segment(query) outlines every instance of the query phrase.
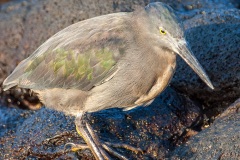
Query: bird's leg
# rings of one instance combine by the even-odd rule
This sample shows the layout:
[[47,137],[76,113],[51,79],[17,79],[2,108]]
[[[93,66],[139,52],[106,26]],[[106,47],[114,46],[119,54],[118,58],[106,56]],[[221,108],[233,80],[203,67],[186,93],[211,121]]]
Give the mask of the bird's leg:
[[120,159],[125,160],[129,159],[124,156],[120,154],[115,151],[110,147],[108,146],[110,146],[117,148],[124,148],[128,150],[130,150],[136,153],[142,152],[143,151],[139,148],[136,148],[131,146],[127,144],[119,143],[115,143],[103,142],[99,140],[98,136],[94,133],[93,129],[89,123],[87,121],[86,123],[86,127],[89,133],[93,139],[96,144],[101,147],[101,146],[107,151],[114,156],[119,158]]
[[105,142],[100,141],[98,137],[90,125],[85,119],[84,121],[84,113],[80,113],[76,118],[75,125],[76,123],[76,129],[79,135],[84,139],[87,144],[87,146],[82,144],[77,144],[69,143],[67,144],[72,146],[71,150],[74,151],[76,151],[80,149],[84,149],[88,148],[90,149],[97,160],[110,159],[111,159],[107,153],[106,154],[105,150],[107,151],[114,156],[118,158],[123,160],[127,160],[128,159],[124,156],[120,154],[115,151],[110,147],[109,146],[120,148],[124,148],[136,152],[134,153],[142,152],[142,150],[138,148],[135,148],[126,144],[117,143],[117,144]]
[[[76,127],[76,129],[79,135],[81,135],[87,144],[89,148],[92,152],[96,159],[102,160],[105,159],[110,159],[110,158],[106,152],[105,152],[101,146],[100,142],[95,137],[93,138],[89,132],[89,131],[86,124],[87,124],[85,120],[84,119],[84,113],[82,113],[77,116],[75,121]],[[78,145],[73,145],[73,146],[72,150],[75,151],[78,147]],[[81,145],[79,149],[82,149],[82,147]]]
[[128,159],[124,156],[116,152],[109,147],[109,146],[107,145],[111,143],[105,144],[107,143],[104,143],[101,145],[99,139],[94,132],[92,128],[88,122],[86,122],[86,125],[87,129],[95,142],[100,146],[100,144],[103,148],[113,155],[123,160],[127,160]]

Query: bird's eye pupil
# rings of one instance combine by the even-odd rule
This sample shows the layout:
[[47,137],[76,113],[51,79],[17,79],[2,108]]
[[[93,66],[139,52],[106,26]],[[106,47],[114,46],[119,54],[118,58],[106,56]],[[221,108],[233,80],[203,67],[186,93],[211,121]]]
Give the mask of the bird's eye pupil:
[[166,31],[162,29],[160,29],[160,33],[162,34],[166,34]]
[[168,33],[165,31],[166,30],[161,27],[159,27],[159,30],[160,34],[164,35]]

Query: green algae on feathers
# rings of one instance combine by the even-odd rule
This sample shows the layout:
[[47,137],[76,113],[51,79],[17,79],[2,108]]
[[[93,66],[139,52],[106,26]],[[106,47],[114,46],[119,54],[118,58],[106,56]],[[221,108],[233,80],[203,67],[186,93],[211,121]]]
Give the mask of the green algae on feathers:
[[65,77],[73,76],[76,80],[80,80],[85,77],[89,80],[93,80],[93,65],[92,67],[90,61],[93,60],[100,64],[100,68],[101,66],[105,71],[109,71],[114,65],[116,63],[114,59],[112,54],[113,54],[109,49],[105,48],[106,49],[102,49],[98,50],[94,49],[88,51],[83,54],[74,52],[75,51],[71,50],[58,49],[52,52],[47,52],[37,57],[29,63],[30,64],[26,67],[25,72],[26,73],[30,72],[34,70],[44,61],[44,65],[48,65],[54,72],[54,74],[61,74]]
[[105,49],[98,50],[96,53],[96,56],[98,60],[99,60],[102,67],[106,70],[110,70],[115,63],[115,60],[113,58],[113,54],[110,50],[105,48]]

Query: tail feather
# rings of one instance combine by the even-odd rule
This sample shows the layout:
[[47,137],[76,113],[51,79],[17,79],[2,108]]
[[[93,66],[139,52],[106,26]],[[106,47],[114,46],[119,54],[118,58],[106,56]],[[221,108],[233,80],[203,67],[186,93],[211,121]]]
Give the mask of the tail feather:
[[11,82],[7,82],[9,83],[5,82],[7,79],[3,82],[3,91],[5,91],[15,86],[17,86],[18,83],[14,82],[15,81]]
[[24,73],[24,64],[23,62],[25,61],[22,61],[15,69],[4,81],[2,87],[3,85],[3,90],[5,91],[13,87],[18,85],[19,83],[19,79]]

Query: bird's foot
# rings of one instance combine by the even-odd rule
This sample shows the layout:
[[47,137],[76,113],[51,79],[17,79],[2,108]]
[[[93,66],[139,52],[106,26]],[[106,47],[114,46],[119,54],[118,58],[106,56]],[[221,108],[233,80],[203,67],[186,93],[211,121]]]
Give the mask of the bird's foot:
[[[113,150],[111,147],[118,148],[123,148],[131,151],[136,153],[136,154],[140,152],[144,152],[139,148],[138,148],[128,145],[129,144],[117,143],[101,142],[102,145],[101,146],[108,152],[112,155],[118,158],[124,160],[125,160],[129,159],[124,156]],[[65,144],[65,148],[64,146],[65,151],[68,150],[75,152],[79,150],[90,149],[92,149],[86,144],[80,144],[69,143]],[[102,153],[105,154],[107,153]],[[107,157],[106,159],[108,159]]]
[[131,151],[137,153],[135,154],[139,153],[143,153],[142,149],[138,148],[139,147],[134,147],[130,145],[122,143],[113,143],[106,142],[102,143],[108,146],[111,146],[115,148],[123,148]]
[[133,152],[135,152],[135,154],[139,153],[139,152],[143,153],[143,151],[139,148],[134,147],[127,144],[121,143],[115,143],[103,142],[102,145],[104,149],[108,151],[108,152],[114,156],[119,158],[120,159],[126,160],[129,159],[124,156],[113,150],[111,147],[118,148],[124,148]]
[[79,150],[89,149],[88,145],[86,144],[78,144],[70,143],[66,143],[64,147],[65,152],[67,150],[69,150],[75,152]]
[[76,119],[75,124],[76,122],[76,129],[79,135],[84,139],[87,144],[86,145],[82,144],[77,144],[69,143],[65,146],[71,146],[71,148],[70,150],[75,152],[75,151],[89,148],[92,152],[96,159],[101,160],[108,159],[106,160],[111,159],[109,155],[107,154],[109,153],[114,156],[118,158],[123,160],[127,160],[128,158],[113,150],[112,147],[119,148],[124,148],[128,150],[132,151],[136,153],[142,152],[143,151],[139,148],[136,148],[126,144],[118,143],[114,143],[104,142],[100,141],[98,137],[94,131],[93,130],[93,129],[87,121],[83,119],[83,114],[80,114]]

